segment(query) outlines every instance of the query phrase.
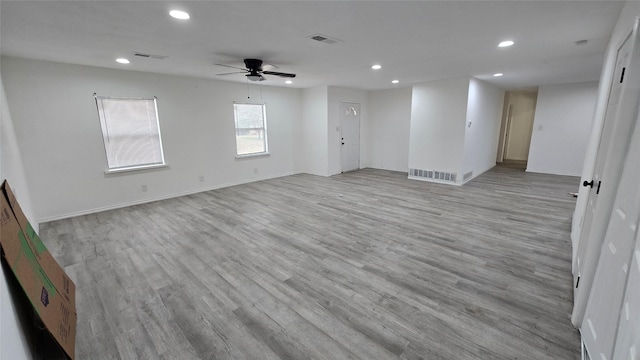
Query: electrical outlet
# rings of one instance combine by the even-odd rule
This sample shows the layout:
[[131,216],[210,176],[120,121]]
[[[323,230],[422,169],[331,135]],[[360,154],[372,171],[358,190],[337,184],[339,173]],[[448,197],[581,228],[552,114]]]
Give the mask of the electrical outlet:
[[204,176],[199,176],[199,180],[200,182],[204,182]]
[[148,185],[145,184],[141,185],[141,190],[142,192],[146,192],[147,190],[147,186]]

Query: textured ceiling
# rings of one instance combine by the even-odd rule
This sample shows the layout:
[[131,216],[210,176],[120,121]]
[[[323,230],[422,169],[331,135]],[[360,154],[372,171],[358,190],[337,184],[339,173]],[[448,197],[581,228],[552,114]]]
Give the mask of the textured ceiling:
[[[277,71],[298,73],[292,87],[308,87],[326,85],[368,89],[383,89],[431,80],[468,76],[476,77],[508,89],[554,84],[598,80],[607,43],[623,4],[617,1],[448,1],[184,1],[172,2],[150,1],[0,1],[0,50],[3,55],[113,68],[193,76],[232,81],[246,81],[242,74],[215,76],[231,69],[213,65],[217,62],[241,67],[243,58],[259,58],[278,67]],[[168,17],[168,11],[175,8],[191,13],[191,20],[181,21]],[[341,40],[331,45],[313,41],[308,38],[318,33]],[[168,56],[163,60],[134,57],[134,52]],[[271,76],[262,84],[284,86],[284,79]],[[510,48],[498,48],[497,43],[510,38],[517,43]],[[114,62],[116,57],[128,57],[132,64],[121,65]],[[374,63],[382,63],[382,70],[374,71],[369,68]],[[577,40],[589,40],[585,45],[575,45]],[[500,78],[492,77],[497,71],[505,74]],[[401,80],[397,86],[390,83],[393,79]]]

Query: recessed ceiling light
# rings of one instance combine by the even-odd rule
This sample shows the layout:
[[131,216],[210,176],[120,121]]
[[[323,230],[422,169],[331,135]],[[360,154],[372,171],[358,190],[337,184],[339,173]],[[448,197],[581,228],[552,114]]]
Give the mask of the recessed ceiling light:
[[395,84],[399,83],[399,80],[392,80],[392,83]]
[[376,64],[370,67],[372,68],[370,69],[377,70],[381,69],[382,66],[378,64]]
[[499,77],[503,76],[503,73],[496,73],[492,75],[495,77]]
[[172,17],[177,19],[184,20],[190,19],[190,15],[186,12],[179,10],[171,10],[169,13]]
[[286,80],[285,83],[287,84],[291,84],[294,82],[290,80]]
[[507,41],[503,41],[498,44],[498,47],[508,47],[514,45],[514,41],[508,40]]
[[120,63],[121,64],[128,64],[131,62],[128,59],[124,58],[119,58],[115,60],[117,61],[116,62]]

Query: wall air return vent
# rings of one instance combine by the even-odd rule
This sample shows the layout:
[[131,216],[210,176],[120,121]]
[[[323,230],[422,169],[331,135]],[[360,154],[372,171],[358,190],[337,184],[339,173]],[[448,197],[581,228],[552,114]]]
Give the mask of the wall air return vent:
[[134,56],[145,58],[149,58],[161,60],[168,58],[168,56],[158,55],[141,53],[137,52],[133,54],[135,55]]
[[339,42],[339,40],[332,38],[329,37],[325,35],[320,34],[316,34],[309,37],[309,38],[315,41],[320,42],[327,44],[333,44]]
[[466,173],[463,176],[463,181],[465,181],[465,182],[472,178],[473,174],[473,171],[470,171]]
[[408,177],[411,179],[431,181],[440,182],[452,183],[456,183],[457,175],[456,173],[444,172],[443,171],[431,170],[418,169],[410,168]]

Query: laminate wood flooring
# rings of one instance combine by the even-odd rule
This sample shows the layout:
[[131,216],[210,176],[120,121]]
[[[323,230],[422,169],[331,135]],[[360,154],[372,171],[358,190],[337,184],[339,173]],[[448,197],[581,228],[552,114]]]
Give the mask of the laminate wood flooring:
[[408,180],[405,173],[366,169],[326,178],[302,174],[246,184],[44,224],[40,231],[45,244],[77,284],[77,359],[551,359],[579,359],[579,335],[570,322],[572,295],[570,221],[575,201],[568,193],[577,189],[579,178],[527,173],[517,169],[497,167],[461,187]]

